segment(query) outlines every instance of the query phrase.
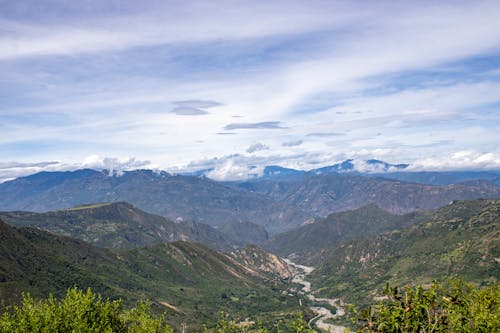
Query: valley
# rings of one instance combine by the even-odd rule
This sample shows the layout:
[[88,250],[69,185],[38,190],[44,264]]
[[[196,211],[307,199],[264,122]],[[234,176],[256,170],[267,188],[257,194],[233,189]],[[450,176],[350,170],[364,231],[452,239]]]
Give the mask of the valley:
[[500,0],[462,1],[428,1],[260,0],[254,1],[0,0],[0,333],[500,333]]
[[416,184],[368,176],[331,174],[326,170],[298,174],[281,168],[279,177],[271,172],[261,179],[228,184],[202,178],[139,170],[119,176],[100,171],[86,170],[37,174],[0,184],[0,302],[6,309],[20,301],[21,292],[28,292],[36,298],[45,298],[51,293],[60,298],[71,286],[87,288],[111,299],[121,299],[128,308],[147,298],[155,314],[165,312],[168,324],[197,331],[204,327],[214,330],[220,313],[224,312],[231,325],[255,325],[260,322],[268,327],[284,326],[286,331],[297,324],[297,312],[311,330],[340,333],[350,326],[346,313],[349,303],[363,308],[384,299],[382,292],[386,283],[403,287],[417,284],[427,286],[433,281],[459,277],[478,286],[496,286],[500,275],[500,198],[500,188],[488,182],[441,185]]
[[[308,308],[316,315],[308,321],[308,325],[311,329],[315,326],[322,331],[333,333],[343,333],[347,327],[332,324],[326,321],[341,317],[345,315],[344,307],[340,299],[320,298],[316,297],[313,290],[311,290],[311,282],[307,280],[308,275],[312,273],[315,267],[306,266],[297,264],[289,260],[284,260],[295,269],[295,274],[292,279],[292,282],[303,286],[298,294],[313,304]],[[329,309],[322,306],[321,303],[330,305],[334,310]]]

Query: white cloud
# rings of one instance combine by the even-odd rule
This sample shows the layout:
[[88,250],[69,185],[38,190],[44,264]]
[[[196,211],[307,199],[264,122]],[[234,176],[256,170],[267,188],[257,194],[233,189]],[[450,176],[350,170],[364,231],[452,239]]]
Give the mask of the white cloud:
[[134,157],[130,157],[123,159],[112,157],[102,157],[98,155],[92,155],[87,157],[86,157],[79,167],[83,168],[87,168],[101,170],[109,170],[113,174],[121,175],[125,171],[138,169],[143,168],[154,168],[150,161],[142,161],[138,160]]
[[96,155],[87,156],[82,162],[66,162],[58,161],[36,162],[0,162],[0,183],[20,177],[26,176],[40,172],[68,171],[86,168],[101,170],[107,170],[111,171],[111,174],[120,175],[125,171],[133,170],[142,168],[147,169],[155,169],[158,167],[148,161],[142,161],[132,157],[125,158],[107,157],[103,157]]
[[[31,112],[44,116],[49,111],[69,121],[64,124],[42,124],[27,120],[3,122],[0,148],[7,147],[3,156],[12,156],[9,146],[28,140],[35,142],[64,142],[55,149],[33,149],[29,154],[36,160],[65,160],[92,154],[133,155],[166,168],[216,156],[224,156],[243,151],[257,139],[272,146],[274,157],[262,156],[271,160],[303,166],[329,162],[338,156],[347,156],[365,150],[370,154],[379,149],[399,150],[400,155],[387,155],[393,162],[403,158],[410,160],[463,149],[494,151],[500,141],[498,112],[483,113],[481,107],[499,102],[499,83],[488,76],[481,81],[457,80],[450,82],[435,82],[424,77],[415,89],[390,76],[411,71],[446,71],[452,65],[474,57],[495,54],[500,48],[500,3],[496,1],[462,2],[429,2],[424,5],[409,3],[305,2],[251,2],[247,3],[190,1],[135,11],[133,15],[103,13],[98,16],[41,21],[0,19],[0,68],[5,88],[17,87],[13,94],[7,89],[1,97],[13,104],[0,108],[0,115],[13,117]],[[306,137],[307,133],[346,133],[341,137],[314,136],[294,148],[305,160],[301,162],[286,162],[291,145],[283,144],[292,138]],[[327,94],[325,105],[311,108],[318,96]],[[203,117],[180,117],[168,111],[177,106],[177,113],[193,115],[204,113]],[[224,125],[238,135],[220,135]],[[433,149],[422,147],[436,142],[447,143]],[[13,158],[26,159],[19,149]],[[203,109],[214,106],[216,111],[208,113]],[[234,114],[243,117],[232,124]],[[13,99],[20,91],[23,101]],[[142,54],[156,54],[150,59]],[[489,70],[490,76],[499,70]]]
[[438,171],[443,170],[457,170],[480,169],[484,170],[491,169],[500,169],[500,149],[493,152],[482,152],[474,150],[465,150],[453,152],[416,161],[411,167],[412,170],[434,170]]
[[345,20],[341,15],[335,19],[315,7],[304,4],[287,2],[270,4],[248,3],[239,3],[220,1],[209,3],[202,1],[184,2],[182,6],[170,6],[166,4],[155,9],[155,13],[148,11],[139,12],[129,16],[102,17],[98,19],[74,18],[74,22],[64,22],[50,26],[37,24],[23,24],[6,20],[0,21],[3,30],[11,32],[0,37],[0,59],[5,59],[32,56],[55,55],[68,55],[118,50],[143,46],[150,46],[174,43],[192,43],[209,41],[254,38],[283,34],[298,33],[334,26]]
[[215,180],[224,181],[230,181],[247,180],[247,179],[261,176],[263,173],[263,168],[251,166],[247,164],[237,164],[235,160],[229,159],[221,165],[216,166],[214,170],[211,171],[206,174],[207,177]]
[[25,176],[44,171],[60,171],[67,170],[72,168],[72,166],[56,161],[52,161],[48,162],[36,162],[32,163],[28,162],[0,162],[0,183],[13,179],[20,177]]
[[299,139],[300,140],[295,140],[287,141],[282,143],[282,146],[287,147],[292,147],[299,146],[303,144],[303,140]]
[[268,150],[270,149],[269,146],[267,146],[261,143],[257,143],[253,144],[246,149],[246,152],[251,153],[257,152],[259,151]]

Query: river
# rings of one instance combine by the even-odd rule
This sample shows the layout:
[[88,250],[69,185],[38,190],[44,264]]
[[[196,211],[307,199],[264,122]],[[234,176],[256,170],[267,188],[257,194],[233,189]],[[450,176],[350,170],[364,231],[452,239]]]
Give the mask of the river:
[[327,322],[325,320],[337,318],[344,315],[345,311],[342,303],[340,299],[336,299],[320,298],[316,297],[311,289],[311,283],[306,278],[314,269],[314,267],[306,266],[297,264],[285,258],[286,263],[295,268],[296,272],[292,280],[292,282],[300,284],[303,286],[299,293],[303,294],[305,298],[309,299],[315,303],[326,303],[336,308],[336,313],[334,314],[327,308],[319,306],[311,306],[310,309],[317,315],[309,321],[309,327],[315,321],[315,326],[325,332],[338,333],[344,333],[346,328],[343,326],[335,325]]

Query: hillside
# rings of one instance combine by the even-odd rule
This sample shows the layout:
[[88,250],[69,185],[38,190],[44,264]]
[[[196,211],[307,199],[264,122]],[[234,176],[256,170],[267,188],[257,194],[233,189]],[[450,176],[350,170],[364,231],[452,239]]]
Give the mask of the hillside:
[[261,244],[269,239],[269,235],[265,228],[256,224],[249,222],[241,222],[237,221],[235,222],[229,222],[225,224],[221,227],[217,229],[219,231],[234,244],[238,246],[244,246],[248,244]]
[[496,281],[500,275],[500,200],[476,200],[474,201],[458,201],[438,210],[423,222],[402,230],[398,230],[363,239],[352,240],[332,249],[322,265],[312,273],[313,285],[325,295],[346,297],[348,301],[367,300],[367,295],[375,296],[389,282],[394,285],[421,284],[429,283],[433,280],[458,275],[471,282],[482,283]]
[[0,212],[0,218],[12,225],[18,227],[30,226],[45,230],[54,234],[80,239],[100,247],[119,249],[130,249],[179,240],[204,243],[216,249],[231,249],[234,243],[227,237],[212,227],[193,222],[187,222],[175,223],[163,217],[145,212],[125,202],[80,206],[68,209],[43,213],[23,212]]
[[184,242],[176,242],[119,253],[94,247],[84,242],[66,237],[57,236],[32,228],[13,228],[0,221],[0,300],[3,305],[10,304],[20,297],[21,291],[30,293],[36,297],[47,296],[50,291],[57,296],[63,295],[67,288],[76,285],[81,288],[91,287],[95,291],[112,298],[122,297],[127,304],[134,304],[137,300],[147,298],[153,301],[156,308],[166,310],[169,321],[177,324],[187,320],[191,325],[211,322],[218,317],[219,311],[224,310],[235,316],[250,316],[259,315],[269,318],[276,314],[295,310],[297,299],[280,292],[285,286],[281,281],[280,277],[270,278],[268,271],[262,272],[259,268],[241,264],[232,256],[221,254],[202,245]]
[[239,186],[248,190],[266,195],[277,201],[281,201],[293,206],[320,216],[326,216],[333,212],[351,210],[372,203],[394,214],[403,214],[418,210],[427,210],[439,208],[454,200],[471,200],[481,198],[500,198],[500,188],[486,181],[478,181],[467,184],[455,184],[439,186],[404,182],[381,178],[335,174],[321,174],[319,175],[309,176],[297,181],[284,181],[262,180],[240,183]]
[[326,218],[310,224],[276,235],[263,245],[266,249],[279,254],[285,257],[291,255],[300,262],[312,265],[316,265],[322,261],[322,249],[336,247],[341,243],[352,239],[374,235],[385,231],[399,229],[421,221],[428,214],[423,212],[419,213],[411,213],[404,215],[394,215],[378,207],[374,203],[355,210],[330,214]]
[[173,176],[165,172],[156,172],[149,170],[139,170],[127,172],[119,176],[93,170],[85,169],[72,172],[43,172],[0,184],[0,210],[7,211],[19,210],[39,212],[64,209],[80,205],[98,202],[113,202],[126,201],[143,210],[166,217],[172,220],[190,220],[214,226],[221,226],[228,222],[249,221],[264,226],[270,233],[289,229],[306,221],[310,216],[299,209],[282,202],[278,202],[262,195],[229,186],[204,178],[185,176]]

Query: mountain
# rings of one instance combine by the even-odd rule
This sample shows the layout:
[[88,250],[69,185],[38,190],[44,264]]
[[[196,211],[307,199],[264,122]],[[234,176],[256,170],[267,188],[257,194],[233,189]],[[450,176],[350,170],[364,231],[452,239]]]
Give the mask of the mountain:
[[[203,323],[213,322],[223,310],[239,318],[251,317],[266,319],[296,311],[297,299],[284,292],[286,287],[280,276],[268,270],[262,270],[251,263],[244,264],[239,262],[236,256],[222,254],[197,243],[177,242],[118,252],[95,247],[82,241],[55,235],[33,228],[13,228],[0,220],[0,305],[13,304],[22,292],[29,292],[35,297],[47,297],[50,291],[60,297],[68,287],[90,288],[106,297],[121,298],[130,306],[140,299],[148,298],[159,311],[166,311],[168,320],[177,325],[183,322],[189,323],[190,327],[198,327]],[[265,262],[268,256],[254,250],[250,255],[258,262]],[[282,261],[275,263],[281,270]],[[274,265],[270,262],[263,266]]]
[[404,215],[394,215],[378,207],[373,203],[355,210],[330,214],[326,218],[277,235],[263,245],[266,249],[286,257],[292,255],[297,260],[310,265],[318,265],[322,260],[322,250],[335,247],[343,242],[354,239],[378,234],[385,231],[400,229],[423,220],[430,213],[424,212],[416,213],[412,213]]
[[227,238],[231,240],[232,243],[238,246],[244,246],[248,244],[260,244],[268,240],[269,236],[267,232],[264,227],[258,225],[250,222],[240,222],[229,222],[225,224],[221,227],[217,229],[221,233]]
[[293,267],[290,266],[278,256],[254,245],[250,245],[232,252],[229,254],[234,258],[245,266],[250,267],[264,274],[266,274],[271,278],[290,279],[294,274]]
[[82,206],[62,210],[43,213],[25,212],[0,212],[0,218],[11,225],[18,227],[30,226],[50,232],[54,234],[80,239],[100,247],[119,249],[130,249],[179,240],[204,243],[216,249],[231,249],[236,242],[240,245],[241,239],[233,242],[230,238],[208,225],[192,222],[175,223],[163,217],[145,212],[125,202],[107,203]]
[[273,179],[288,180],[299,179],[308,173],[305,171],[292,169],[290,168],[286,168],[279,166],[267,166],[264,168],[263,175],[259,178],[266,179]]
[[481,181],[465,184],[455,184],[439,186],[404,182],[382,178],[369,177],[341,174],[321,174],[309,176],[297,181],[274,181],[270,180],[252,181],[239,184],[242,188],[271,197],[275,200],[284,202],[290,205],[320,216],[325,216],[331,213],[359,208],[370,203],[374,203],[381,208],[396,214],[403,214],[418,210],[428,210],[441,207],[454,200],[470,200],[480,198],[500,198],[500,188],[486,181]]
[[500,276],[500,200],[477,200],[473,201],[457,201],[438,210],[422,222],[405,229],[387,232],[375,237],[367,237],[346,242],[330,250],[323,264],[311,274],[314,288],[320,288],[325,295],[346,297],[349,302],[370,298],[380,293],[387,282],[398,286],[430,283],[433,279],[443,279],[449,276],[459,276],[467,280],[478,284],[497,281]]
[[334,173],[363,173],[386,172],[400,170],[405,170],[410,164],[392,164],[382,161],[374,159],[371,159],[363,161],[356,161],[352,159],[349,159],[342,162],[333,165],[315,169],[310,170],[309,173],[317,174]]
[[397,180],[401,181],[435,185],[443,185],[456,184],[484,180],[488,181],[500,187],[500,171],[491,170],[493,171],[448,171],[436,172],[422,171],[418,172],[414,171],[381,173],[374,174],[374,176]]
[[15,210],[34,211],[38,212],[63,209],[85,204],[99,202],[113,202],[126,201],[143,210],[166,217],[175,221],[182,220],[191,220],[214,226],[221,226],[228,222],[241,221],[249,221],[264,226],[269,232],[276,232],[292,228],[309,219],[310,215],[294,207],[282,202],[278,202],[262,195],[233,187],[205,178],[185,176],[173,176],[165,172],[156,172],[149,170],[139,170],[126,172],[119,176],[103,172],[88,169],[69,172],[44,172],[0,184],[0,210],[9,211]]

